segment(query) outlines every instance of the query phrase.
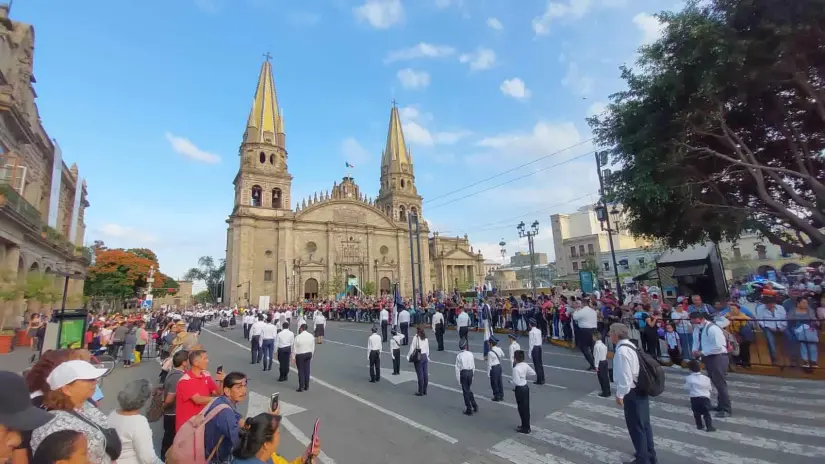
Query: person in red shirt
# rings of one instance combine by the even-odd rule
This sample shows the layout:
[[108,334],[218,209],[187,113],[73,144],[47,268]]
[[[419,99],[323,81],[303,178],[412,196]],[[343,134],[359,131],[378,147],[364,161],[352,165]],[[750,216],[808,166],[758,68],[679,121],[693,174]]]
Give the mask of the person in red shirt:
[[[184,373],[176,387],[175,407],[176,415],[176,421],[175,428],[176,432],[191,418],[200,413],[207,404],[216,396],[222,393],[208,371],[208,353],[204,350],[192,350],[189,355],[190,370]],[[220,372],[215,376],[218,383],[223,381],[224,374]]]

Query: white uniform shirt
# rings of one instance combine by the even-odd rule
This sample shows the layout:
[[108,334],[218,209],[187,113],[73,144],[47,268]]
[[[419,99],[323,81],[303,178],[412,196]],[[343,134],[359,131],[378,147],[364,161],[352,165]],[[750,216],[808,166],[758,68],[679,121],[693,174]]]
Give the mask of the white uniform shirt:
[[404,323],[410,324],[410,314],[408,310],[405,309],[398,313],[398,320],[399,324]]
[[504,357],[503,351],[497,346],[492,347],[488,353],[487,360],[487,370],[489,375],[492,367],[500,364],[501,359]]
[[307,324],[307,322],[303,315],[302,315],[298,317],[297,326],[297,327],[301,327],[302,325]]
[[250,314],[245,314],[243,318],[243,324],[246,325],[250,325],[254,323],[254,317]]
[[468,314],[463,311],[458,315],[457,320],[457,328],[466,327],[470,325],[470,318]]
[[390,338],[390,347],[392,355],[392,358],[395,359],[394,349],[395,350],[400,350],[400,345],[404,338],[402,334],[396,334]]
[[271,323],[265,323],[262,330],[261,335],[261,341],[266,340],[275,340],[277,333],[277,329],[275,325]]
[[692,350],[701,352],[702,355],[706,356],[718,354],[727,354],[727,341],[723,329],[707,320],[703,325],[694,328],[693,337],[693,345]]
[[295,334],[288,329],[285,329],[280,331],[277,336],[277,348],[285,348],[290,347],[294,344]]
[[309,332],[305,330],[295,337],[294,339],[292,352],[293,356],[299,354],[310,353],[314,353],[315,345],[316,344],[314,336]]
[[700,373],[692,373],[687,376],[684,387],[688,392],[690,397],[703,397],[710,398],[711,394],[711,381],[708,377]]
[[597,315],[596,311],[588,306],[584,306],[573,313],[572,318],[577,324],[579,328],[586,329],[593,329],[597,327]]
[[[629,340],[620,340],[616,347],[613,360],[614,376],[614,380],[617,388],[616,397],[621,399],[635,387],[639,374],[639,362],[635,347]],[[628,344],[628,348],[623,346]]]
[[315,326],[321,325],[322,326],[325,324],[326,320],[321,311],[315,311],[314,317],[313,321]]
[[593,350],[594,362],[597,366],[602,361],[607,361],[607,348],[605,344],[600,340],[599,340],[594,343]]
[[542,347],[542,335],[540,329],[537,327],[533,327],[528,334],[528,351],[524,354],[529,355],[532,351],[533,347],[537,346]]
[[380,320],[381,322],[388,321],[389,319],[389,313],[386,309],[382,309],[380,312]]
[[251,328],[250,329],[250,338],[256,336],[260,336],[266,323],[262,321],[258,320],[258,321],[254,322]]
[[513,367],[512,382],[515,386],[525,386],[527,383],[527,376],[534,376],[537,374],[534,370],[530,365],[525,362],[522,362],[517,364]]
[[382,340],[381,336],[376,333],[372,333],[368,338],[367,351],[367,357],[369,360],[369,356],[372,351],[381,351],[382,345]]
[[[518,342],[514,341],[510,344],[509,349],[509,357],[511,360],[511,362],[514,362],[514,356],[515,352],[521,350],[521,348]],[[512,366],[515,367],[515,365]]]
[[[421,354],[422,355],[426,355],[429,357],[430,350],[429,349],[429,339],[421,339],[417,336],[414,336],[411,344],[410,342],[410,348],[408,352],[407,359],[410,360],[411,356],[415,349],[419,349]],[[399,334],[402,338],[404,337]]]
[[475,359],[473,353],[467,350],[463,350],[462,352],[457,355],[455,366],[456,378],[458,383],[460,384],[460,372],[463,370],[468,370],[475,371]]
[[282,327],[284,322],[286,322],[287,318],[286,312],[280,312],[278,315],[279,321]]
[[441,312],[437,312],[433,314],[432,319],[432,326],[433,330],[435,330],[435,326],[440,323],[444,325],[444,316]]

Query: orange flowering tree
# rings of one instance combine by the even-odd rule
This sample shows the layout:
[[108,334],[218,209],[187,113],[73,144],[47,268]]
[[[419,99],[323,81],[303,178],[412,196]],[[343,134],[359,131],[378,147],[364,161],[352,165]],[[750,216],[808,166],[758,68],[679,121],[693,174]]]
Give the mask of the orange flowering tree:
[[148,249],[143,248],[129,249],[109,249],[102,244],[93,248],[95,253],[94,263],[88,270],[87,280],[83,291],[89,297],[116,302],[136,297],[146,288],[150,270],[154,267],[153,295],[161,297],[167,294],[169,289],[178,287],[178,283],[159,270],[159,265],[156,254]]

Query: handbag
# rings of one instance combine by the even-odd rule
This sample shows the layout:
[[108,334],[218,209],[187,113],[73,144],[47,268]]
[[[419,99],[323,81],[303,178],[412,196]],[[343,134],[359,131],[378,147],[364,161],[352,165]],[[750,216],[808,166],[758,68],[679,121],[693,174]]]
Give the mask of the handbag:
[[[413,363],[417,363],[420,362],[420,355],[421,351],[420,348],[415,348],[411,354],[409,358],[409,362]],[[421,345],[417,345],[419,344],[418,337],[415,337],[414,345],[415,343],[417,347]]]
[[79,419],[100,431],[104,438],[105,444],[105,452],[113,462],[119,458],[122,451],[122,444],[117,432],[114,428],[108,428],[104,429],[75,411],[73,410],[69,412]]
[[162,387],[158,386],[153,390],[152,394],[150,406],[148,410],[146,415],[147,421],[151,423],[160,420],[163,416],[163,406],[165,394]]
[[794,329],[794,333],[797,339],[797,341],[807,343],[819,343],[819,337],[817,332],[810,324],[804,323],[806,324],[801,324]]

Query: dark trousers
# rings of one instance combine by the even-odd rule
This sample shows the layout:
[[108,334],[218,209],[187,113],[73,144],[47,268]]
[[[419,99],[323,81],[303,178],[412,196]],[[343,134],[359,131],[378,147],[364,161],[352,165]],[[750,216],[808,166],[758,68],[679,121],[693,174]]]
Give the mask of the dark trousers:
[[591,328],[579,328],[577,342],[579,348],[591,368],[596,368],[592,351],[594,343],[593,336],[595,329]]
[[372,350],[369,354],[369,361],[370,381],[376,381],[380,380],[380,350]]
[[732,412],[732,408],[726,380],[726,375],[729,364],[729,354],[720,354],[704,356],[703,361],[709,377],[718,394],[718,408],[729,413]]
[[502,374],[502,368],[501,364],[491,366],[490,375],[490,383],[493,394],[493,398],[503,399],[504,395],[503,387]]
[[[125,342],[121,341],[119,342],[113,342],[109,347],[109,352],[110,356],[111,356],[117,360],[119,354]],[[38,342],[40,343],[40,338],[38,338]],[[125,355],[124,353],[124,357],[125,359]]]
[[444,351],[444,325],[440,323],[435,325],[435,334],[438,346],[436,351]]
[[399,349],[394,349],[392,353],[393,355],[393,373],[395,374],[399,374],[400,372],[400,367],[401,357],[400,359],[401,350]]
[[466,339],[468,338],[469,326],[465,326],[458,329],[459,335],[459,339]]
[[387,342],[388,326],[388,321],[382,320],[381,322],[381,326],[382,342],[385,343]]
[[163,434],[161,446],[161,458],[165,457],[167,451],[173,443],[176,431],[175,432],[175,427],[176,415],[163,415]]
[[750,347],[751,343],[750,341],[743,341],[738,342],[740,343],[740,353],[738,358],[738,362],[741,366],[746,367],[750,367],[751,365]]
[[142,345],[136,345],[135,349],[139,354],[141,360],[143,360],[144,356],[144,353],[146,345],[144,344]]
[[244,337],[245,339],[249,339],[249,334],[251,326],[250,324],[243,324],[243,329]]
[[626,424],[629,434],[635,450],[636,464],[654,464],[658,462],[655,453],[652,429],[650,422],[649,401],[649,397],[638,395],[635,387],[623,398],[623,406]]
[[282,347],[277,349],[277,357],[279,364],[279,379],[284,381],[288,379],[289,367],[289,361],[291,353],[291,347]]
[[400,323],[400,327],[401,333],[404,337],[403,345],[407,346],[409,343],[408,335],[409,323],[404,322],[406,323]]
[[711,403],[710,398],[706,397],[691,397],[690,400],[691,407],[697,427],[699,429],[712,427],[712,421],[710,413]]
[[599,362],[597,375],[601,391],[603,395],[607,396],[611,394],[609,374],[609,369],[607,359]]
[[263,366],[265,370],[271,370],[273,362],[274,346],[274,339],[264,339],[262,342],[261,350],[263,354]]
[[304,353],[296,355],[296,366],[298,373],[299,389],[304,390],[308,389],[310,378],[310,367],[311,363],[312,353]]
[[260,337],[261,336],[257,335],[252,337],[250,342],[251,354],[251,363],[257,363],[261,362],[262,355],[263,353],[260,346]]
[[543,365],[542,358],[542,350],[541,346],[533,346],[531,353],[531,358],[534,365],[534,370],[536,371],[537,377],[536,384],[545,384],[545,378]]
[[419,355],[419,362],[414,364],[416,370],[418,385],[418,392],[422,394],[426,394],[428,385],[428,356],[423,353]]
[[530,400],[529,387],[525,385],[523,386],[516,386],[514,391],[521,423],[521,427],[527,430],[530,430]]
[[471,389],[473,380],[473,370],[466,369],[460,371],[460,383],[466,410],[470,411],[478,409],[478,407]]
[[668,347],[668,356],[675,366],[676,365],[681,365],[682,359],[681,353],[679,349],[679,347],[672,348]]

